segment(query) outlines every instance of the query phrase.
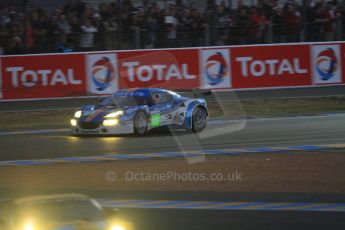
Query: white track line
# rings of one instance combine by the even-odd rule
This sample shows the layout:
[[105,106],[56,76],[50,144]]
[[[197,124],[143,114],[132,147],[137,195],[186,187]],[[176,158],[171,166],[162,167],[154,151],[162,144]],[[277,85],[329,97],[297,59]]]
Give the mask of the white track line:
[[46,129],[42,130],[35,130],[19,131],[14,131],[4,132],[0,132],[0,136],[16,135],[23,134],[36,134],[49,133],[66,132],[70,130],[71,129]]
[[337,114],[329,114],[319,115],[301,116],[281,117],[277,117],[257,118],[252,118],[234,119],[230,119],[218,120],[216,119],[208,121],[208,123],[213,124],[232,123],[247,121],[248,122],[254,122],[269,121],[290,120],[309,119],[315,119],[313,118],[319,119],[331,117],[345,117],[345,113],[341,113]]

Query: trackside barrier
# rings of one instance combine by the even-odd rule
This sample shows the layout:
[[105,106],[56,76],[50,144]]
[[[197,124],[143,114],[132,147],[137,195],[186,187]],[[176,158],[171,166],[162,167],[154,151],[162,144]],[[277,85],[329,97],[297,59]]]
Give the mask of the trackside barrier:
[[345,66],[345,42],[329,42],[325,43],[304,43],[240,46],[191,48],[124,51],[94,52],[84,53],[4,56],[0,56],[0,99],[26,99],[72,97],[92,95],[102,95],[109,94],[119,89],[145,87],[154,87],[174,89],[192,89],[196,88],[211,89],[244,89],[297,87],[323,85],[345,84],[345,77],[343,73]]

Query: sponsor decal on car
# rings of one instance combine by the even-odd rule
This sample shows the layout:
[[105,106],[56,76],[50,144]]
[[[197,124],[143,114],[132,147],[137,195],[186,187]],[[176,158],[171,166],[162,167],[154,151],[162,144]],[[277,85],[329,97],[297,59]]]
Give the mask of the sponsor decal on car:
[[150,119],[150,123],[151,127],[158,127],[160,126],[161,116],[160,118],[160,113],[153,113],[155,114],[151,114]]

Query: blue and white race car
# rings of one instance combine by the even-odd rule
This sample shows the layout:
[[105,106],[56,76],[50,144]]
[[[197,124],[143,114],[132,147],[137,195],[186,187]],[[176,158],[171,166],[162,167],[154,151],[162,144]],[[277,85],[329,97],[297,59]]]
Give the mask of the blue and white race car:
[[182,128],[196,132],[202,131],[207,126],[208,113],[206,101],[202,98],[192,98],[184,97],[174,92],[168,90],[153,88],[144,88],[133,90],[121,90],[116,92],[110,96],[105,98],[97,105],[89,105],[83,106],[75,112],[73,117],[70,122],[73,134],[101,134],[105,135],[112,134],[129,134],[133,133],[142,135],[152,129],[163,127],[176,128]]

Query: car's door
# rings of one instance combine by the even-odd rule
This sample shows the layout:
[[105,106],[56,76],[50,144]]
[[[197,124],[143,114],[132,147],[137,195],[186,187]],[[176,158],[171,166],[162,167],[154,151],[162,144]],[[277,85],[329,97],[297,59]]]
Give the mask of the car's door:
[[171,94],[164,92],[155,92],[151,93],[152,102],[150,108],[151,123],[151,127],[156,127],[166,125],[168,125],[172,123],[173,117],[172,113],[173,107],[174,98]]

